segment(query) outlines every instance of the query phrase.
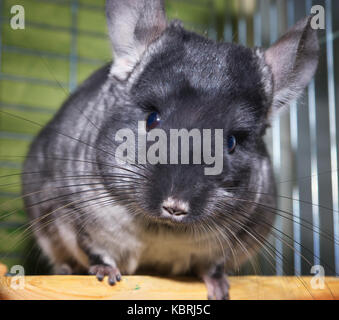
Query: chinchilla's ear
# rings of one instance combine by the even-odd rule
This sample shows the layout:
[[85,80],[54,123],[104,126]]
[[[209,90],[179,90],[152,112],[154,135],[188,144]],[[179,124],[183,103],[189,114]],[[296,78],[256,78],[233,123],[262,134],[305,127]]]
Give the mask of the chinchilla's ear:
[[108,23],[108,28],[113,48],[114,56],[114,63],[111,70],[112,75],[122,80],[126,79],[135,66],[140,60],[141,56],[149,45],[160,36],[167,26],[167,22],[165,13],[163,0],[107,0],[106,5],[106,11]]
[[309,83],[313,77],[317,69],[318,61],[319,44],[316,30],[311,28],[312,15],[300,21],[272,46],[264,54],[266,64],[270,67],[273,78],[273,112],[282,106],[289,103],[298,98]]

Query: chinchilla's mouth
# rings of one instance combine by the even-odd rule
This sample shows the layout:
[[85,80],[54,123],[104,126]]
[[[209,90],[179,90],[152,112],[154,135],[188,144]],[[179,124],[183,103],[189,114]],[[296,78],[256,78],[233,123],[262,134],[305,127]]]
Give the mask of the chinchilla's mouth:
[[164,227],[171,228],[169,229],[183,230],[193,226],[195,224],[196,224],[198,219],[195,219],[189,216],[186,217],[182,219],[175,219],[168,217],[164,217],[162,216],[149,214],[145,212],[141,215],[139,215],[139,218],[147,225],[151,228]]

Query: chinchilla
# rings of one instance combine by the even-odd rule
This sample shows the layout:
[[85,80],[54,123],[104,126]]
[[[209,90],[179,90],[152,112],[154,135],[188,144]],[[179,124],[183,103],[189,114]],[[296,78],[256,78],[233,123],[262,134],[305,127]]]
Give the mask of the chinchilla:
[[[275,188],[271,164],[263,139],[274,114],[300,96],[314,75],[317,67],[319,46],[316,31],[311,28],[311,16],[301,20],[269,49],[251,49],[232,43],[218,43],[184,29],[179,20],[168,23],[162,0],[108,0],[106,7],[109,33],[114,55],[114,62],[98,70],[71,95],[49,124],[43,129],[33,143],[24,165],[23,188],[25,203],[37,241],[57,274],[71,274],[84,273],[95,274],[100,281],[107,275],[110,285],[121,279],[121,274],[148,273],[175,275],[196,274],[206,283],[209,298],[229,299],[229,287],[226,275],[246,261],[265,244],[275,218]],[[193,146],[189,145],[189,163],[141,163],[129,161],[123,162],[115,156],[125,139],[117,139],[117,132],[132,132],[137,138],[141,123],[145,123],[145,136],[157,128],[168,134],[173,129],[222,130],[222,171],[215,175],[207,175],[204,169],[211,165],[204,160],[199,164],[192,162]],[[136,143],[133,150],[136,156],[140,151]],[[151,148],[152,144],[148,140],[147,147]]]

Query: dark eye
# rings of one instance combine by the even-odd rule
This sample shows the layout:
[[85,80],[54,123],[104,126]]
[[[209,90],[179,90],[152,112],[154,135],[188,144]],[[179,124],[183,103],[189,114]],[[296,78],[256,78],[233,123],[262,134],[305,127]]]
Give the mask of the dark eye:
[[227,142],[227,148],[229,153],[231,153],[235,150],[237,143],[236,139],[234,135],[232,135],[228,137]]
[[146,130],[149,131],[153,129],[159,125],[161,119],[160,118],[159,114],[156,112],[152,112],[148,117],[146,121]]

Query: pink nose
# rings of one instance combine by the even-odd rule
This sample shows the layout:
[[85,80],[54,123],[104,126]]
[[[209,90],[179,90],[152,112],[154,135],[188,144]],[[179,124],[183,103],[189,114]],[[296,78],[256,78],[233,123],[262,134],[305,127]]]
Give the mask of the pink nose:
[[177,207],[169,207],[163,206],[162,208],[172,215],[178,216],[182,215],[186,215],[187,213],[188,212],[184,211]]
[[171,197],[169,198],[163,202],[162,208],[162,212],[164,216],[170,216],[174,218],[177,218],[185,216],[188,212],[189,207],[187,202],[186,202],[179,200],[178,200]]

